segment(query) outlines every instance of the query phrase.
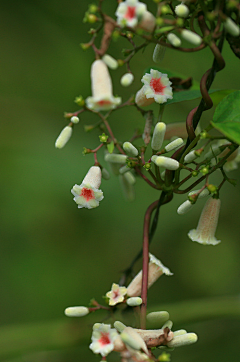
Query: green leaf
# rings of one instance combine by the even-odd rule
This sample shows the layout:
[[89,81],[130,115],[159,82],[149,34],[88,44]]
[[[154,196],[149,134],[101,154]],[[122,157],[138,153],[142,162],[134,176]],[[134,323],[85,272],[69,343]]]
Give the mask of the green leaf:
[[213,117],[213,121],[211,123],[214,127],[227,137],[238,144],[240,144],[240,91],[235,91],[224,98],[217,106]]
[[114,147],[114,143],[112,140],[107,146],[108,151],[110,154],[113,153]]
[[214,91],[212,95],[211,96],[212,102],[213,100],[213,105],[216,106],[220,103],[220,101],[228,95],[236,91],[235,89],[224,89],[226,90],[222,90]]

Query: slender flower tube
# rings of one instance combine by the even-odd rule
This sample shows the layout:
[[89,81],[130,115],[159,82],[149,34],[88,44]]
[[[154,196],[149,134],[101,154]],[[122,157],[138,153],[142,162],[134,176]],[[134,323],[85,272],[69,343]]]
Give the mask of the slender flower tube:
[[66,126],[61,132],[57,139],[55,143],[55,147],[59,149],[63,148],[69,140],[72,134],[72,127],[68,126]]
[[97,323],[93,326],[92,341],[92,342],[89,347],[93,352],[97,354],[101,354],[104,357],[110,353],[114,348],[114,341],[118,338],[118,334],[116,330],[115,329],[111,329],[111,325]]
[[108,110],[116,108],[121,102],[121,97],[114,97],[112,94],[112,82],[106,64],[101,60],[95,60],[92,65],[91,70],[92,97],[88,97],[86,100],[87,107],[92,110],[99,111],[104,110]]
[[137,0],[127,0],[119,4],[115,14],[117,17],[117,22],[121,27],[125,27],[126,26],[131,28],[135,28],[142,19],[144,14],[147,10],[147,8],[145,4],[140,2]]
[[164,137],[166,130],[166,124],[162,122],[158,122],[155,127],[154,130],[151,143],[151,148],[155,151],[159,150],[161,148],[164,138]]
[[172,99],[173,95],[171,85],[172,84],[169,80],[167,74],[163,74],[155,69],[151,69],[150,74],[146,73],[141,80],[144,84],[142,88],[137,92],[135,99],[136,104],[141,107],[147,106],[155,101],[160,104],[167,102],[168,99]]
[[153,61],[156,63],[160,63],[163,59],[165,54],[166,48],[167,47],[165,47],[160,44],[156,44],[155,49],[154,47],[153,57]]
[[206,203],[201,214],[197,228],[192,230],[188,233],[189,238],[193,241],[195,241],[204,245],[216,245],[221,242],[219,241],[221,240],[217,240],[215,236],[215,232],[217,227],[218,219],[220,208],[220,203],[221,205],[220,199],[216,199],[210,198]]
[[138,151],[136,147],[131,144],[133,143],[128,142],[124,142],[123,144],[123,148],[126,153],[130,156],[132,157],[136,157],[138,155]]
[[202,43],[202,38],[197,34],[189,30],[185,29],[184,28],[181,32],[181,36],[186,40],[192,44],[198,46]]
[[174,45],[172,46],[177,47],[181,46],[181,41],[174,33],[171,33],[167,34],[167,39],[171,45]]
[[127,73],[125,74],[121,77],[120,82],[122,86],[127,87],[132,84],[132,83],[134,79],[134,77],[132,73]]
[[94,208],[98,206],[99,206],[99,202],[104,198],[103,193],[99,188],[101,183],[101,171],[100,167],[96,166],[92,166],[89,170],[83,181],[81,185],[79,185],[75,184],[72,189],[71,192],[74,196],[74,201],[78,204],[78,208],[82,208],[84,207],[90,209]]
[[[148,285],[148,289],[161,275],[165,274],[168,275],[172,275],[172,274],[169,269],[162,264],[158,259],[151,254],[149,252],[149,259],[150,257],[149,264],[149,270]],[[130,297],[136,297],[140,295],[141,295],[142,281],[142,270],[141,270],[132,281],[127,288],[127,295]]]
[[240,35],[240,29],[238,25],[230,18],[228,17],[224,23],[224,26],[227,32],[233,36],[236,37]]
[[66,308],[64,312],[66,316],[71,317],[81,317],[86,315],[89,314],[89,309],[87,307],[81,306],[77,306],[73,307],[70,307]]
[[109,300],[108,304],[111,306],[113,306],[124,301],[125,296],[127,292],[127,288],[125,287],[120,287],[118,284],[114,283],[112,285],[111,291],[110,291],[106,293],[106,297],[110,299]]
[[163,167],[164,169],[173,170],[177,170],[179,167],[180,166],[178,161],[174,159],[167,157],[161,156],[157,156],[153,155],[151,159],[158,167]]
[[118,67],[118,63],[116,59],[115,59],[111,56],[107,54],[105,54],[102,58],[102,59],[107,66],[111,69],[117,69]]

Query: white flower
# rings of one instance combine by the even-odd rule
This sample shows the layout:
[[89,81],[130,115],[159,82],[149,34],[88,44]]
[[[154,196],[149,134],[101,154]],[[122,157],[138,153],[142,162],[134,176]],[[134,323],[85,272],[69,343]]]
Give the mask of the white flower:
[[200,243],[204,245],[217,245],[221,241],[216,239],[214,235],[217,227],[218,219],[220,208],[220,203],[221,205],[220,199],[216,199],[210,198],[206,203],[201,214],[197,228],[197,229],[190,230],[188,234],[189,238],[193,241],[199,242]]
[[98,206],[99,206],[99,201],[100,201],[104,198],[103,193],[102,191],[98,189],[100,187],[101,181],[101,171],[100,167],[96,166],[92,166],[89,170],[83,181],[81,185],[79,185],[75,184],[72,189],[71,192],[74,196],[74,201],[78,204],[78,208],[82,208],[84,207],[90,209],[94,208]]
[[172,99],[173,97],[172,89],[170,85],[173,84],[169,80],[167,74],[163,74],[157,70],[151,68],[150,73],[146,73],[141,80],[145,85],[137,92],[136,96],[135,101],[138,106],[146,106],[154,102],[154,101],[160,104],[167,102],[168,99]]
[[112,82],[108,70],[107,65],[101,60],[95,60],[92,65],[91,70],[92,97],[88,97],[86,100],[86,104],[89,109],[97,111],[104,110],[108,110],[116,108],[121,102],[121,98],[112,96]]
[[111,329],[111,325],[97,323],[97,324],[93,326],[92,341],[92,342],[89,347],[92,351],[96,354],[100,353],[103,357],[109,354],[114,348],[114,340],[116,340],[118,336],[118,334],[116,330],[115,329]]
[[125,296],[127,292],[127,288],[123,286],[122,287],[115,283],[113,283],[110,291],[106,293],[106,297],[110,298],[109,299],[109,302],[108,302],[110,306],[113,306],[124,301],[124,296]]
[[137,26],[143,15],[147,10],[147,8],[145,4],[140,2],[137,1],[139,0],[126,0],[126,1],[119,4],[115,14],[117,17],[117,22],[121,27],[125,27],[125,26],[133,28]]

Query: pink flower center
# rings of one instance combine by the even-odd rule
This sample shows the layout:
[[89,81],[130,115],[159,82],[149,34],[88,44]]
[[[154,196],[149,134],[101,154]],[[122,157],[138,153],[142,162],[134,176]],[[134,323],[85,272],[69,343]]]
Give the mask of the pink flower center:
[[113,299],[116,299],[119,295],[119,291],[113,291]]
[[150,82],[150,87],[155,91],[153,92],[163,94],[163,92],[166,87],[166,86],[161,83],[161,78],[152,78]]
[[97,341],[102,345],[106,345],[111,343],[109,336],[109,333],[101,333],[101,336],[99,340]]
[[125,18],[128,19],[129,19],[129,20],[134,18],[136,13],[136,7],[132,6],[128,6],[127,9],[127,10],[125,14]]
[[102,100],[97,102],[99,106],[102,106],[111,104],[112,103],[108,100]]
[[94,199],[94,193],[92,189],[88,189],[84,187],[84,189],[83,187],[80,195],[81,196],[83,196],[84,197],[86,201],[90,201],[90,200]]

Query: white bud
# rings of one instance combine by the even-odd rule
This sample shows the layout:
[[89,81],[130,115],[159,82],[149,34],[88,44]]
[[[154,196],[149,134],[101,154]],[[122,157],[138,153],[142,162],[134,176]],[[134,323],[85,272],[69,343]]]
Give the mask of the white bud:
[[132,84],[132,83],[134,79],[134,77],[132,73],[127,73],[125,74],[124,74],[121,78],[120,82],[122,86],[126,87]]
[[130,327],[126,327],[122,332],[120,336],[122,340],[122,341],[130,347],[136,350],[141,350],[141,349],[147,354],[148,354],[148,350],[146,345],[144,341],[141,337],[134,329]]
[[127,182],[131,185],[134,185],[136,183],[136,179],[132,173],[130,172],[132,171],[129,171],[125,173],[124,172],[123,176]]
[[124,142],[123,144],[123,148],[126,153],[130,156],[132,157],[136,157],[138,155],[138,151],[136,147],[134,146],[129,142]]
[[135,307],[141,305],[142,303],[142,298],[138,297],[131,297],[126,300],[127,305],[132,306],[130,307]]
[[240,35],[240,29],[238,25],[230,18],[228,17],[224,23],[224,26],[227,32],[233,36],[235,37]]
[[122,189],[122,191],[126,200],[131,201],[133,201],[135,197],[135,191],[134,187],[125,176],[127,172],[122,175],[120,173],[119,178],[119,179]]
[[183,329],[179,330],[172,332],[174,333],[174,337],[188,333],[187,332],[187,331]]
[[102,59],[107,66],[111,69],[117,69],[118,67],[118,63],[116,59],[115,59],[111,56],[107,54],[105,54],[102,58]]
[[[198,198],[202,198],[208,196],[209,196],[209,192],[207,188],[204,189],[204,190],[199,193]],[[188,196],[191,196],[199,192],[201,190],[194,190],[190,192],[189,192]]]
[[222,151],[219,147],[219,145],[217,144],[215,144],[211,146],[209,151],[205,154],[205,158],[214,158],[219,155]]
[[124,166],[123,166],[119,169],[119,173],[122,174],[123,174],[129,171],[130,170],[128,166],[126,165]]
[[193,204],[188,200],[187,200],[179,206],[177,210],[177,213],[180,215],[182,215],[188,212],[192,208]]
[[182,138],[178,138],[176,139],[167,145],[165,147],[166,152],[169,152],[181,146],[183,143],[184,142]]
[[72,127],[66,126],[61,132],[57,139],[55,143],[55,147],[60,149],[64,147],[65,145],[69,140],[72,134]]
[[189,152],[184,158],[184,162],[189,163],[190,163],[198,157],[195,153],[195,150],[193,150]]
[[169,328],[171,331],[173,324],[173,322],[171,320],[167,320],[169,321],[166,321],[162,327],[163,331],[166,327]]
[[177,347],[191,344],[196,342],[198,338],[196,334],[194,333],[187,333],[185,334],[174,336],[174,338],[169,342],[167,344],[168,347],[173,348]]
[[115,321],[114,324],[115,329],[120,333],[126,328],[126,324],[125,326],[122,322],[118,321]]
[[76,116],[72,116],[74,117],[71,117],[70,121],[75,124],[79,123],[79,118]]
[[181,46],[181,40],[174,34],[173,33],[169,33],[167,36],[167,41],[168,39],[169,43],[175,47],[177,47]]
[[189,11],[188,7],[184,4],[180,3],[182,4],[177,5],[175,8],[175,12],[177,16],[185,18],[188,17],[189,13]]
[[147,320],[150,324],[155,326],[162,327],[162,326],[165,322],[169,320],[169,313],[166,311],[159,311],[155,312],[152,312],[147,315]]
[[156,151],[160,149],[162,145],[164,138],[164,137],[166,130],[166,124],[162,122],[158,122],[155,127],[154,130],[152,139],[151,144],[152,149]]
[[159,167],[162,167],[169,170],[177,170],[179,167],[179,163],[178,161],[171,158],[166,157],[162,156],[155,156],[157,157],[152,157],[152,161]]
[[112,153],[112,154],[109,153],[105,155],[104,160],[108,162],[116,163],[120,163],[121,164],[126,162],[127,156],[125,155],[120,154],[116,154]]
[[71,317],[81,317],[87,315],[89,313],[89,309],[87,307],[81,306],[77,306],[73,307],[70,307],[66,308],[64,312],[66,316]]
[[166,48],[167,47],[165,47],[160,44],[156,44],[155,49],[154,47],[153,57],[153,61],[156,63],[160,63],[163,59],[165,54]]
[[183,29],[181,33],[181,36],[186,40],[192,44],[198,46],[202,43],[202,38],[197,34],[189,30]]

